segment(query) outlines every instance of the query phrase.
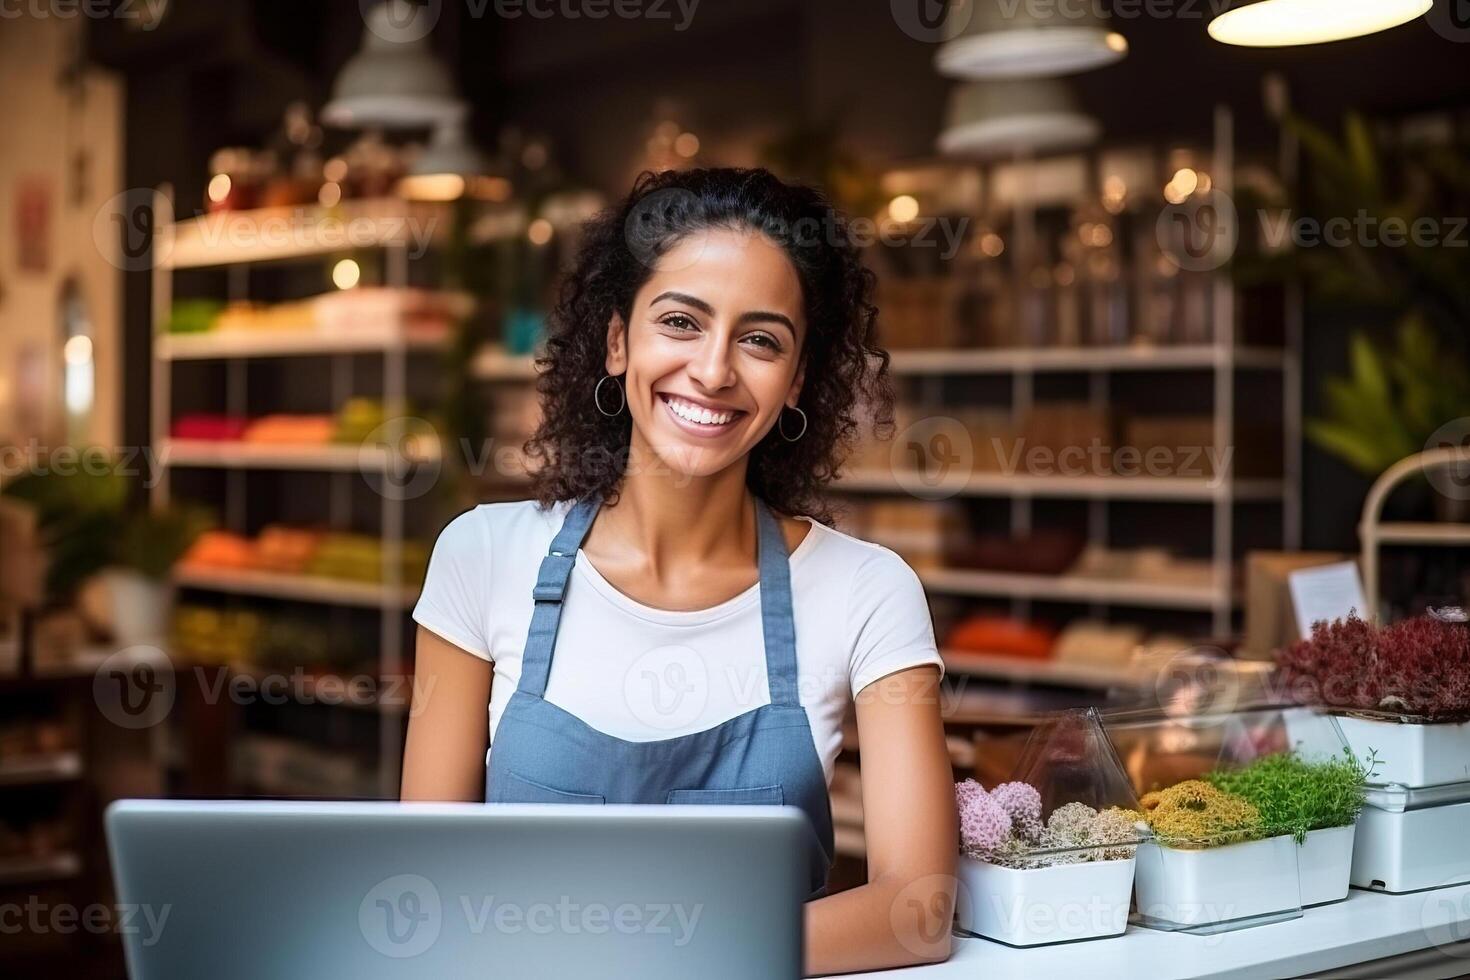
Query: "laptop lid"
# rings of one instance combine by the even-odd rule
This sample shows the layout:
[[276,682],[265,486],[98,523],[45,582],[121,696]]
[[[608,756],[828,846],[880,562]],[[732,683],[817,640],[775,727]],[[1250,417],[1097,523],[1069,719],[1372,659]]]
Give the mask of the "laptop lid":
[[637,977],[644,980],[800,977],[807,824],[799,809],[773,806],[605,806],[366,802],[169,801],[125,800],[107,808],[106,829],[119,900],[129,974],[135,980],[325,977]]

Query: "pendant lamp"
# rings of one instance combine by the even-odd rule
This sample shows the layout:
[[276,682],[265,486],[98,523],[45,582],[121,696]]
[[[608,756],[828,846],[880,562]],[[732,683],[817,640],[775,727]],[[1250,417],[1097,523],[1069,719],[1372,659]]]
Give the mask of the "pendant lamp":
[[1033,154],[1077,148],[1095,142],[1102,131],[1098,121],[1080,111],[1065,84],[1053,79],[963,82],[951,93],[944,129],[938,140],[938,148],[944,155],[981,159]]
[[1122,59],[1129,49],[1125,37],[1111,30],[1094,3],[1037,2],[1033,0],[952,0],[945,23],[944,40],[935,57],[937,72],[950,77],[970,79],[1031,78],[1066,75],[1107,65]]
[[1222,13],[1209,24],[1208,31],[1213,38],[1227,44],[1252,47],[1273,47],[1325,43],[1374,33],[1404,24],[1426,14],[1433,5],[1433,0],[1255,0]]
[[331,101],[322,109],[321,120],[336,127],[400,129],[430,126],[453,115],[460,102],[447,67],[434,56],[428,39],[437,7],[412,3],[408,0],[384,0],[364,13],[366,24],[362,49],[349,60],[335,80]]
[[467,137],[464,126],[469,107],[461,102],[455,113],[436,124],[428,144],[418,155],[398,185],[399,195],[412,200],[451,201],[463,196],[471,181],[487,173],[489,168],[486,159]]

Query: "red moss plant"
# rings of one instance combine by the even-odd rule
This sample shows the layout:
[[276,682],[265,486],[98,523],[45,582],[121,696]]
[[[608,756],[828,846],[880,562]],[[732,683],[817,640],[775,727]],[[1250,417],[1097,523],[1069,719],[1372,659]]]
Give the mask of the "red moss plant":
[[1407,721],[1443,722],[1470,720],[1470,627],[1421,616],[1379,628],[1353,615],[1344,620],[1315,623],[1311,637],[1276,653],[1283,679],[1299,703],[1324,705],[1333,709],[1393,714]]

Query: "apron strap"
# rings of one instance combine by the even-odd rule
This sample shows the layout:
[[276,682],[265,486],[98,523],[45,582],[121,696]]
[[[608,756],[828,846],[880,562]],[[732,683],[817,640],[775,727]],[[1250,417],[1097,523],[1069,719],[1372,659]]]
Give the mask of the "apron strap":
[[525,647],[522,656],[522,671],[517,688],[537,697],[544,697],[566,588],[580,547],[600,507],[601,498],[589,497],[578,501],[566,516],[560,529],[551,542],[547,556],[542,559],[533,591],[534,607]]
[[[779,524],[763,501],[756,500],[759,591],[768,685],[773,706],[799,706],[795,633],[787,548]],[[533,590],[534,608],[522,659],[522,670],[517,689],[539,698],[545,695],[564,597],[578,550],[600,507],[600,498],[586,498],[578,502],[567,515],[541,563]]]
[[758,530],[758,568],[761,612],[769,690],[772,705],[792,707],[799,705],[794,619],[787,547],[779,523],[765,503],[757,498],[756,507]]

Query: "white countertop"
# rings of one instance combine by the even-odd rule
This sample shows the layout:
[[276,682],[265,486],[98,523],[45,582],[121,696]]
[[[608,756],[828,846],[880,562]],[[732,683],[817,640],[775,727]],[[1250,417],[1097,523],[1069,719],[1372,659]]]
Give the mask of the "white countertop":
[[1454,952],[1470,975],[1470,884],[1401,895],[1353,890],[1343,902],[1305,910],[1301,918],[1209,936],[1169,933],[1131,926],[1123,936],[1020,950],[980,938],[956,937],[952,958],[943,964],[849,975],[884,980],[944,980],[962,977],[989,980],[1068,978],[1075,980],[1202,978],[1278,978],[1326,971],[1427,949],[1462,943]]

